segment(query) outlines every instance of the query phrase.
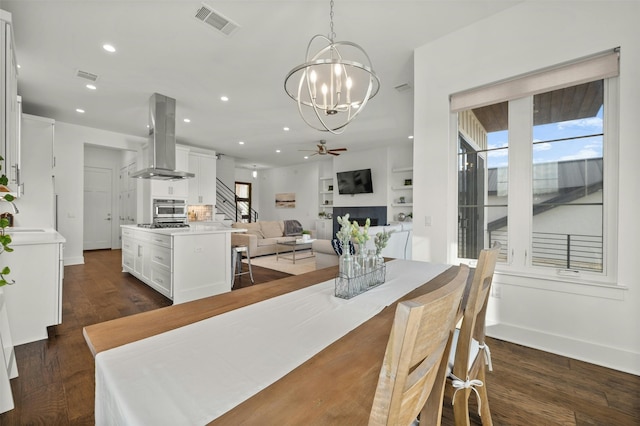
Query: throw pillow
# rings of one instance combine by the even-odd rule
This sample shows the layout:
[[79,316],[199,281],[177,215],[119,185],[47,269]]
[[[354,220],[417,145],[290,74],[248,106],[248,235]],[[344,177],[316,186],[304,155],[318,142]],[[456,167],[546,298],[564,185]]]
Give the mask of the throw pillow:
[[[341,240],[337,239],[333,239],[331,242],[334,250],[337,255],[341,256],[343,252],[343,245]],[[354,244],[350,241],[349,242],[349,250],[350,254],[354,255],[355,253],[355,248]]]
[[283,230],[279,221],[265,221],[263,222],[256,222],[260,224],[262,232],[265,238],[275,238],[283,236]]

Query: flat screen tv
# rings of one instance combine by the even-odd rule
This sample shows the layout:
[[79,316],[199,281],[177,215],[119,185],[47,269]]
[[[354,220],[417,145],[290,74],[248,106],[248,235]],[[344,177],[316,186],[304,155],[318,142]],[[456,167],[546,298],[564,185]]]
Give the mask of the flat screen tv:
[[371,169],[361,169],[363,170],[346,171],[337,173],[338,190],[339,194],[350,194],[373,193],[373,190],[371,174]]

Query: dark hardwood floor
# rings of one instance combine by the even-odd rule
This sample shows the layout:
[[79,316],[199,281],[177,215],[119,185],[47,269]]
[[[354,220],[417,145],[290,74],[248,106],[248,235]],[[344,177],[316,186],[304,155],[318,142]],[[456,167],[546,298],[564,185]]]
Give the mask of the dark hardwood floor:
[[[65,266],[63,306],[63,324],[49,329],[49,339],[15,347],[19,376],[11,381],[16,409],[0,415],[0,425],[92,425],[94,421],[94,360],[82,336],[83,326],[170,305],[170,301],[129,275],[121,272],[120,250],[85,252],[85,265]],[[494,425],[640,425],[640,377],[497,340],[489,339],[495,371],[488,373],[487,383]],[[289,275],[287,274],[253,266],[256,285]],[[453,425],[451,406],[445,402],[443,425]],[[250,284],[246,275],[236,282],[236,288]],[[472,419],[472,424],[481,424],[476,414]]]

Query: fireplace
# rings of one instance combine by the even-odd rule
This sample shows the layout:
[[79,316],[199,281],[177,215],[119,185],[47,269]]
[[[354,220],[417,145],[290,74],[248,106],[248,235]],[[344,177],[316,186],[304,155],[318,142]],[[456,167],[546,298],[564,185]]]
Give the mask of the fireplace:
[[333,236],[335,237],[336,232],[341,228],[337,221],[337,216],[341,217],[348,213],[352,222],[355,220],[360,226],[364,226],[367,218],[370,218],[370,226],[378,226],[387,225],[387,206],[368,206],[346,207],[333,207]]

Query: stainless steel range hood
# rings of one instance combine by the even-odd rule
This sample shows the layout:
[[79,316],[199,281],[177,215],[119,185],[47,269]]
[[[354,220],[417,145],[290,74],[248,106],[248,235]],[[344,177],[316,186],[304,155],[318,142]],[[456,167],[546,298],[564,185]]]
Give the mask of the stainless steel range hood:
[[149,116],[149,142],[148,147],[149,163],[149,167],[131,174],[130,177],[144,179],[177,180],[195,177],[193,173],[175,170],[176,166],[175,112],[176,110],[176,103],[175,99],[156,93],[150,97]]

